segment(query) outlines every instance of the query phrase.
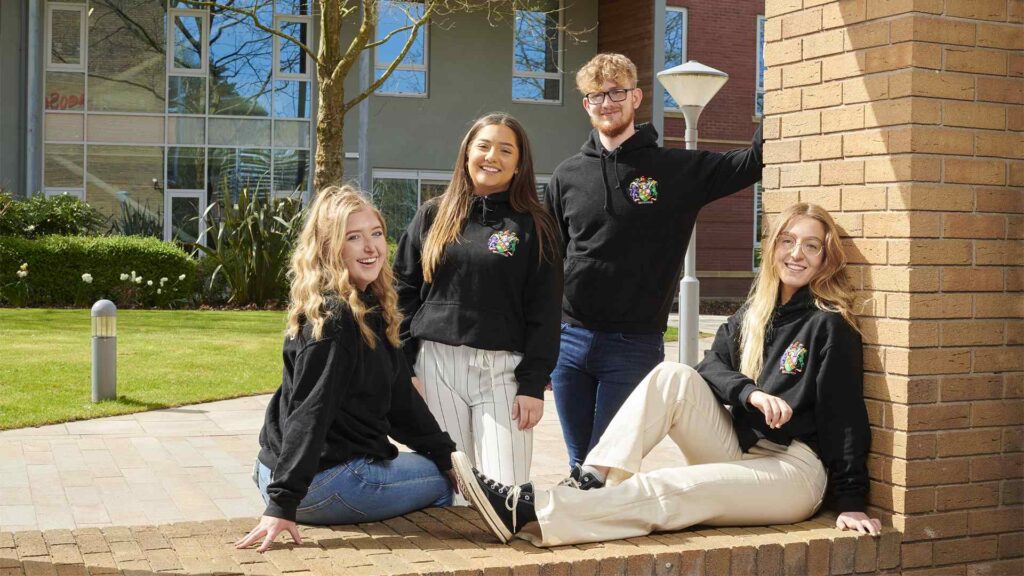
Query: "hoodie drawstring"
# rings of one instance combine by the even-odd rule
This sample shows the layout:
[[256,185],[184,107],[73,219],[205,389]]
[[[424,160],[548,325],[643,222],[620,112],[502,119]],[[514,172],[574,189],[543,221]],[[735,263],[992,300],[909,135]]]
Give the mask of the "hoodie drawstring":
[[499,220],[491,219],[495,210],[488,206],[487,195],[482,196],[478,196],[474,198],[474,203],[479,202],[481,205],[481,213],[480,224],[484,226],[491,226],[500,222]]

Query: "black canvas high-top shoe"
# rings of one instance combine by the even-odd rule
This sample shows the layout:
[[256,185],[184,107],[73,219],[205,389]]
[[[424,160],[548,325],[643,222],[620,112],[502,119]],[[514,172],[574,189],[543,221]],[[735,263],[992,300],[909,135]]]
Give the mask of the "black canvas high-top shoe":
[[584,472],[581,464],[574,464],[569,477],[562,480],[557,486],[565,486],[581,490],[587,490],[603,488],[605,483],[600,480],[593,474],[588,472]]
[[461,492],[472,504],[498,539],[503,543],[507,543],[526,524],[537,520],[535,509],[535,496],[532,483],[510,486],[502,484],[488,477],[472,467],[467,455],[461,452],[453,452],[452,457],[453,467]]

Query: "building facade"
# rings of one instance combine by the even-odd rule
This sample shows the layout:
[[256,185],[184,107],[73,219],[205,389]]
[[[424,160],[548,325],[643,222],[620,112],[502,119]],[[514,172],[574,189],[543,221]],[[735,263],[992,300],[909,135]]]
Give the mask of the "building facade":
[[[27,0],[0,4],[0,74],[6,81],[0,83],[0,188],[18,193],[70,194],[83,198],[114,221],[130,222],[144,231],[187,242],[202,238],[199,218],[216,199],[245,190],[276,196],[309,196],[317,103],[315,68],[296,45],[263,31],[230,10],[196,9],[181,0]],[[598,51],[622,51],[635,60],[646,96],[639,119],[656,123],[666,146],[682,146],[683,119],[654,80],[654,72],[692,58],[730,73],[731,80],[702,116],[700,147],[717,150],[746,146],[759,118],[759,32],[764,0],[728,2],[730,9],[702,0],[640,0],[635,2],[553,0],[536,11],[519,11],[498,21],[484,13],[451,14],[430,24],[387,82],[345,119],[345,175],[373,191],[397,236],[421,202],[441,192],[450,177],[459,141],[473,118],[492,110],[508,111],[521,120],[531,134],[540,195],[555,165],[578,150],[590,127],[574,83],[575,71]],[[756,267],[755,194],[750,189],[706,208],[698,226],[698,267],[706,296],[742,296]],[[250,0],[238,6],[256,5],[260,21],[315,46],[319,33],[309,0]],[[399,32],[370,52],[361,72],[346,77],[346,94],[356,94],[396,57],[409,32]],[[383,40],[423,7],[415,2],[383,1],[376,39]]]

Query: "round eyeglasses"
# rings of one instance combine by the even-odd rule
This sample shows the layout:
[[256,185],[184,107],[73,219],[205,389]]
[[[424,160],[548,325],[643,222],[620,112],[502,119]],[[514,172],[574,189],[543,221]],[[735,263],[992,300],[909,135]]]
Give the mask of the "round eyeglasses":
[[587,93],[585,97],[591,105],[599,105],[603,103],[606,96],[613,102],[620,102],[625,100],[628,93],[636,88],[614,88],[610,90]]
[[792,252],[795,247],[799,246],[803,254],[807,257],[816,257],[820,255],[824,249],[821,241],[815,238],[811,238],[799,240],[792,236],[786,235],[780,235],[777,242],[777,249],[787,253]]

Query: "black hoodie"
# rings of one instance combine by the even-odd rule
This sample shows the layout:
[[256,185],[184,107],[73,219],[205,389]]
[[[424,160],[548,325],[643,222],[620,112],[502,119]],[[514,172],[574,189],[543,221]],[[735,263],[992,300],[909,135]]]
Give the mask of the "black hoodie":
[[420,208],[399,242],[393,265],[400,308],[404,316],[401,336],[409,365],[414,367],[420,338],[455,346],[465,345],[480,349],[521,352],[524,356],[514,371],[519,394],[541,399],[559,354],[559,306],[562,290],[561,267],[550,259],[539,259],[537,235],[532,216],[512,209],[507,191],[474,198],[470,211],[456,242],[446,247],[430,284],[423,280],[421,257],[423,244],[437,213],[439,199],[430,200]]
[[[776,307],[765,335],[762,372],[756,382],[739,372],[740,363],[739,334],[745,309],[732,316],[719,329],[711,348],[696,368],[722,402],[733,406],[733,423],[742,449],[746,451],[761,438],[786,446],[795,438],[815,449],[829,473],[829,505],[838,512],[861,512],[865,510],[869,481],[866,463],[871,437],[863,394],[862,340],[856,330],[837,313],[817,308],[809,289],[804,286],[786,304]],[[749,394],[758,390],[783,399],[794,409],[791,419],[779,429],[768,429],[763,413],[748,403]]]
[[617,150],[605,151],[595,129],[578,154],[562,162],[553,173],[546,201],[560,229],[565,260],[565,282],[562,308],[564,321],[593,330],[630,333],[664,333],[689,239],[700,209],[710,202],[748,187],[761,179],[761,129],[755,131],[751,148],[720,153],[658,147],[658,134],[650,124],[642,124]]
[[274,472],[267,490],[270,500],[263,514],[294,521],[296,510],[316,473],[359,456],[392,459],[399,454],[388,435],[433,460],[441,471],[449,470],[455,445],[434,419],[421,396],[413,387],[404,356],[386,340],[384,320],[376,309],[376,299],[368,292],[362,298],[370,310],[364,318],[378,339],[374,349],[367,345],[348,306],[336,299],[330,300],[331,317],[326,320],[322,337],[314,341],[310,324],[304,322],[299,337],[285,339],[283,353],[284,366],[282,383],[268,404],[264,426],[261,431],[259,460]]

